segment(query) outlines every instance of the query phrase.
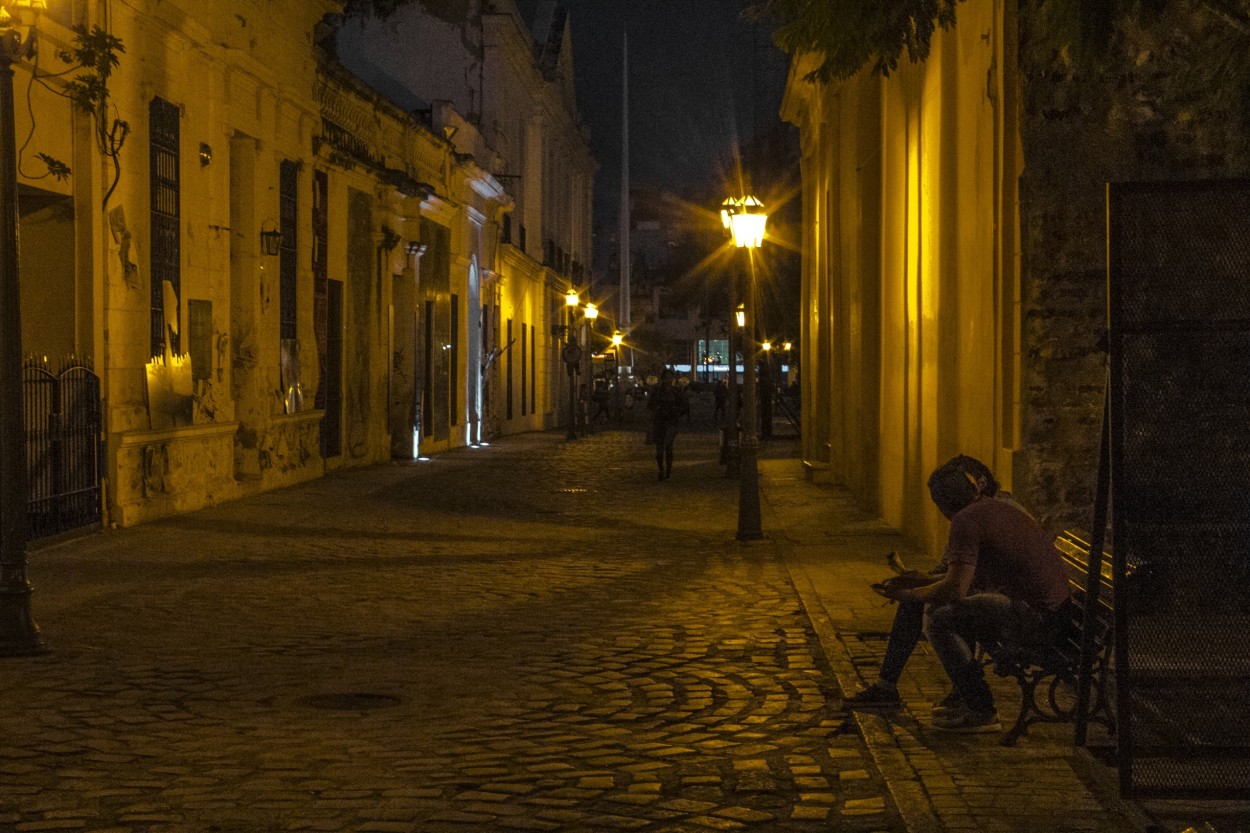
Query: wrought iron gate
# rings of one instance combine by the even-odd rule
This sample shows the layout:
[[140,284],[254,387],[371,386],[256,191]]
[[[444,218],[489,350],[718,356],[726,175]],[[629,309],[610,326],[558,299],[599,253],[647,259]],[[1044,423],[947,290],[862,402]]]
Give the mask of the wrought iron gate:
[[29,493],[28,514],[31,539],[38,538],[101,522],[101,406],[99,377],[79,359],[66,359],[56,375],[42,362],[29,358],[24,365],[24,412]]
[[[1112,185],[1108,192],[1109,265],[1111,512],[1115,559],[1116,671],[1121,788],[1127,796],[1243,798],[1250,783],[1250,553],[1250,282],[1250,181]],[[1148,567],[1125,582],[1126,555]]]

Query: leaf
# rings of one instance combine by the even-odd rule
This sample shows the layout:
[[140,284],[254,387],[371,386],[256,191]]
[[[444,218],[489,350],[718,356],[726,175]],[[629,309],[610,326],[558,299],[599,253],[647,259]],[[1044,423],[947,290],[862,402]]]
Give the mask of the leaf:
[[70,167],[60,160],[42,152],[35,155],[46,165],[49,174],[58,181],[65,181],[71,175],[71,171]]

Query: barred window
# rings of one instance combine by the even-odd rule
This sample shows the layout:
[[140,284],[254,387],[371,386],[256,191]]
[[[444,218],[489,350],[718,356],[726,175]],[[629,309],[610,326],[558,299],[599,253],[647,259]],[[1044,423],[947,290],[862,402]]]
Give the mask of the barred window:
[[296,243],[297,217],[298,162],[284,160],[280,166],[279,201],[279,226],[282,236],[279,252],[279,306],[281,339],[295,339],[297,335],[296,317],[297,269]]
[[167,328],[171,352],[180,353],[179,326],[180,271],[180,225],[179,106],[155,96],[149,106],[150,208],[150,246],[149,259],[151,266],[150,309],[150,347],[152,356],[164,356]]

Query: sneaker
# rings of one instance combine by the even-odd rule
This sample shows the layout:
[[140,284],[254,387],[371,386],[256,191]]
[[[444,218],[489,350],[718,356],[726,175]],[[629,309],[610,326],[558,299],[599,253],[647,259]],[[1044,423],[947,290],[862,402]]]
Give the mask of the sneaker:
[[844,704],[850,707],[887,707],[900,706],[902,702],[901,697],[896,689],[889,689],[879,683],[874,683],[849,696],[844,699]]
[[1001,731],[1001,725],[996,711],[980,712],[963,709],[948,717],[939,717],[933,719],[933,728],[939,731],[955,733],[989,733]]
[[964,709],[963,703],[962,699],[956,691],[952,690],[948,695],[932,707],[931,711],[931,715],[936,718],[947,718],[953,716]]

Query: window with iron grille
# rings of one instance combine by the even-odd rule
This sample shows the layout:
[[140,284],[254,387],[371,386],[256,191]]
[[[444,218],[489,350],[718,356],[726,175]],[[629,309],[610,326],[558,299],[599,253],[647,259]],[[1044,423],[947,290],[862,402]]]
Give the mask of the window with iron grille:
[[[179,106],[155,96],[149,104],[150,206],[150,246],[149,259],[151,267],[150,307],[151,311],[150,344],[152,356],[164,356],[167,322],[169,322],[169,346],[174,354],[179,353],[180,235]],[[167,285],[171,308],[166,309]]]
[[280,339],[295,339],[297,335],[296,316],[297,268],[296,245],[298,177],[298,162],[283,160],[280,165],[279,202],[279,226],[282,236],[279,252],[279,291]]

